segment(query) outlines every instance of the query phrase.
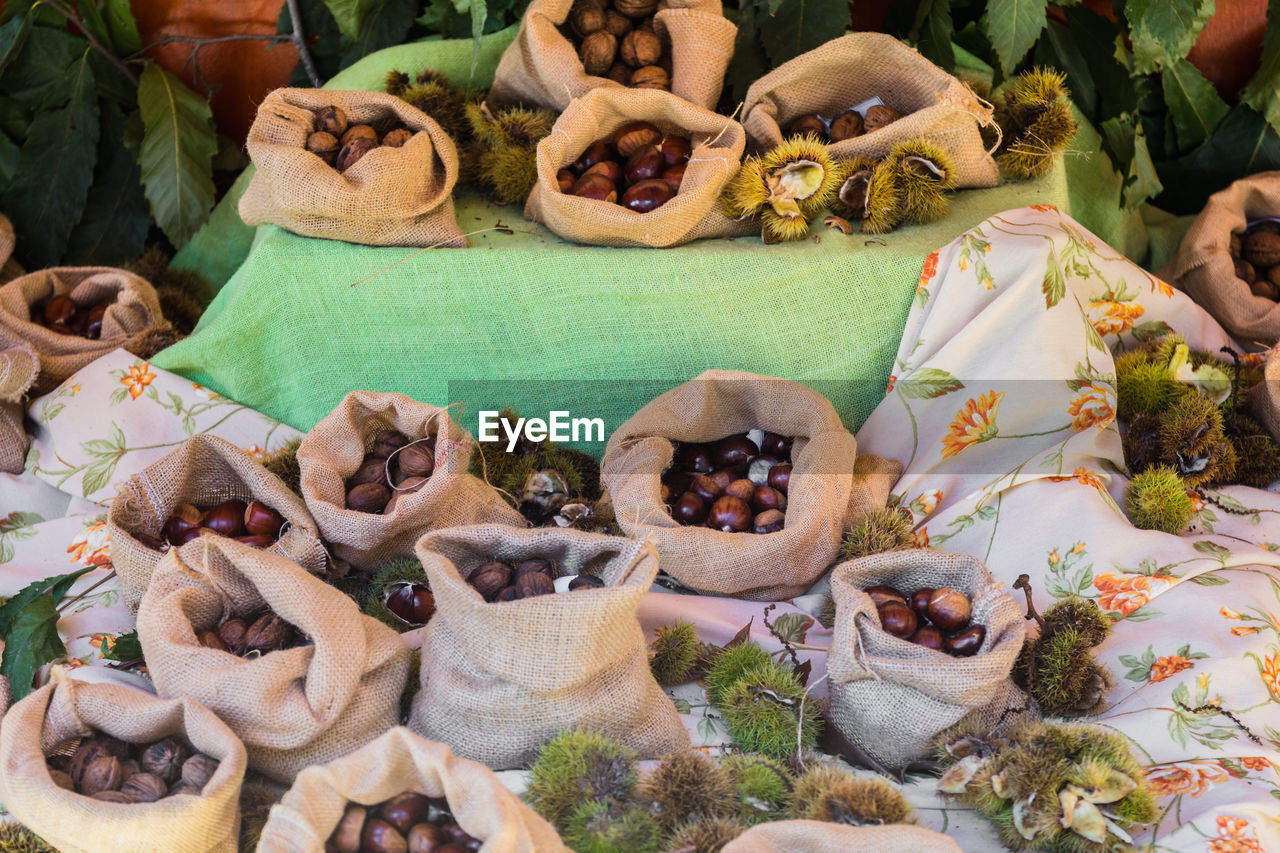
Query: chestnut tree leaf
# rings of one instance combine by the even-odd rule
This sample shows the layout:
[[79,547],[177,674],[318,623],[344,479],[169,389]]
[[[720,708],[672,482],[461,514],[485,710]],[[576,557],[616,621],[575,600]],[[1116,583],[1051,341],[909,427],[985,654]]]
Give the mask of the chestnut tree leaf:
[[87,42],[62,30],[45,27],[32,27],[23,41],[20,49],[0,80],[0,90],[17,104],[29,110],[50,110],[68,103],[78,82],[75,76],[76,63],[83,60],[87,47]]
[[1046,270],[1042,285],[1042,291],[1045,296],[1046,309],[1053,308],[1065,295],[1065,278],[1058,259],[1057,253],[1051,247],[1046,263]]
[[843,35],[850,22],[848,0],[780,0],[780,2],[770,2],[769,17],[759,16],[760,39],[771,63],[775,67],[832,39]]
[[66,264],[116,266],[141,255],[152,222],[147,201],[142,189],[138,165],[123,142],[124,128],[124,115],[116,104],[107,101],[103,106],[96,178],[89,189],[83,217],[71,233],[64,260]]
[[1129,0],[1123,10],[1130,27],[1130,36],[1133,46],[1134,70],[1139,74],[1151,74],[1186,57],[1215,8],[1215,0]]
[[11,61],[21,52],[31,25],[31,19],[28,15],[21,18],[15,18],[0,26],[0,74],[2,74]]
[[1280,132],[1280,3],[1268,3],[1262,54],[1258,72],[1240,93],[1240,99],[1263,115],[1273,129]]
[[58,615],[53,600],[45,595],[30,602],[18,612],[9,631],[5,634],[5,647],[0,663],[0,673],[9,679],[14,701],[18,701],[33,691],[35,675],[41,666],[66,654],[66,649],[57,630]]
[[126,55],[135,53],[143,47],[136,21],[130,9],[130,0],[106,0],[105,7],[106,24],[111,36],[111,40],[119,54]]
[[1161,74],[1164,96],[1175,131],[1178,151],[1189,151],[1207,138],[1229,110],[1228,106],[1208,79],[1186,59],[1179,59],[1165,66]]
[[954,32],[954,26],[951,8],[951,0],[922,0],[917,10],[911,33],[921,54],[949,72],[955,68],[955,56],[952,40]]
[[385,0],[324,0],[326,6],[337,23],[340,33],[352,39],[357,39],[364,28],[365,20],[368,15],[385,4]]
[[763,49],[759,42],[758,21],[765,14],[752,2],[743,2],[738,10],[726,9],[725,13],[737,27],[734,52],[725,77],[725,94],[731,103],[727,110],[744,101],[747,91],[753,82],[766,74],[769,68]]
[[933,399],[965,388],[964,384],[947,371],[939,368],[927,367],[918,370],[905,379],[900,379],[894,386],[904,397],[915,399]]
[[802,644],[805,640],[805,634],[813,625],[815,620],[806,614],[797,612],[789,612],[781,615],[772,623],[771,633],[782,643],[795,645]]
[[1047,24],[1047,0],[990,0],[987,6],[986,31],[1006,76],[1011,76],[1015,69],[1038,39]]
[[403,43],[412,27],[417,9],[416,0],[385,0],[371,9],[364,19],[359,32],[353,39],[344,41],[341,64],[345,67],[381,49]]
[[48,595],[53,601],[55,605],[61,602],[72,585],[82,576],[99,567],[88,566],[64,575],[60,575],[33,582],[21,590],[0,607],[0,637],[7,636],[12,629],[18,614],[31,602],[42,596]]
[[138,93],[138,102],[144,126],[144,134],[139,154],[143,186],[157,224],[176,248],[182,248],[207,218],[214,201],[215,190],[212,178],[212,160],[217,151],[217,142],[211,121],[212,114],[208,101],[190,90],[183,83],[153,62],[142,72]]

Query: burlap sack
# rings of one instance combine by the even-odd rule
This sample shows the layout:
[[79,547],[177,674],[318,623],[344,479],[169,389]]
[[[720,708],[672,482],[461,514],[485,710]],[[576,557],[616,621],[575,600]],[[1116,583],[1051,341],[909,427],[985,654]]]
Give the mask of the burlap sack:
[[820,821],[789,820],[756,825],[723,847],[723,853],[864,853],[961,853],[961,848],[949,837],[922,827],[902,824],[894,825],[857,827]]
[[[154,288],[143,279],[124,270],[105,267],[47,268],[19,277],[0,287],[0,345],[26,344],[35,352],[40,362],[40,374],[32,389],[32,395],[42,395],[52,390],[82,367],[117,348],[125,347],[165,323]],[[103,319],[101,337],[97,340],[55,332],[31,320],[31,305],[57,294],[68,294],[80,306],[111,302]]]
[[0,472],[18,474],[23,473],[30,439],[25,429],[25,409],[23,402],[27,392],[36,380],[39,370],[39,362],[33,351],[25,344],[16,344],[0,351]]
[[[284,88],[275,90],[262,101],[245,143],[256,170],[239,204],[240,215],[248,225],[275,224],[301,235],[378,246],[466,247],[467,243],[455,220],[452,192],[457,179],[459,163],[455,144],[433,119],[403,100],[385,93]],[[313,110],[336,104],[345,111],[351,124],[368,123],[393,117],[415,133],[401,148],[377,147],[342,174],[305,148],[306,141],[313,128]]]
[[288,523],[286,530],[269,550],[287,557],[315,574],[325,572],[327,559],[317,526],[302,499],[248,453],[216,435],[196,434],[176,449],[120,484],[107,516],[112,552],[112,562],[120,581],[123,601],[135,610],[163,555],[139,542],[132,534],[143,533],[163,539],[162,527],[178,504],[211,505],[230,499],[258,500],[282,514]]
[[[611,495],[618,523],[628,535],[656,543],[664,571],[699,592],[756,600],[781,600],[806,592],[834,561],[845,527],[851,519],[884,504],[902,466],[869,454],[858,454],[856,441],[843,425],[832,404],[819,394],[795,382],[730,371],[709,371],[649,402],[614,432],[607,445],[602,466],[602,482]],[[730,533],[679,524],[666,512],[660,497],[660,475],[673,462],[674,442],[708,442],[756,428],[795,438],[785,529],[771,534]]]
[[[1007,709],[1025,707],[1026,699],[1008,677],[1025,639],[1024,615],[1004,584],[993,579],[981,562],[972,556],[924,550],[909,550],[874,555],[841,564],[832,571],[832,592],[837,612],[828,660],[831,717],[843,735],[889,769],[897,769],[929,753],[933,736],[970,714],[988,728],[999,722]],[[875,605],[863,589],[878,584],[890,585],[907,593],[921,587],[953,587],[971,597],[972,623],[986,626],[986,636],[978,655],[956,658],[891,635],[881,629]]]
[[[392,629],[361,613],[353,600],[283,556],[220,537],[202,537],[167,553],[156,569],[138,612],[138,633],[152,678],[161,696],[190,696],[216,712],[246,744],[250,766],[272,778],[289,783],[302,768],[346,755],[396,725],[409,667],[409,650]],[[195,634],[216,628],[225,618],[246,616],[265,608],[269,608],[308,637],[312,644],[271,652],[254,660],[199,645]]]
[[[557,29],[567,19],[574,0],[533,0],[526,10],[515,40],[508,46],[499,63],[488,97],[490,103],[501,105],[524,103],[564,110],[572,100],[595,88],[626,88],[611,80],[587,75],[575,46]],[[654,20],[655,29],[671,52],[671,93],[703,108],[715,109],[720,96],[726,71],[733,54],[737,27],[723,16],[720,0],[660,0]]]
[[1249,285],[1235,275],[1234,262],[1229,252],[1230,235],[1244,230],[1250,221],[1280,216],[1280,170],[1251,175],[1212,195],[1183,238],[1176,255],[1157,272],[1157,277],[1185,291],[1245,347],[1255,350],[1273,346],[1280,338],[1280,303],[1252,294]]
[[[566,240],[592,245],[658,248],[679,245],[700,238],[741,235],[759,231],[752,222],[734,220],[722,214],[718,202],[721,189],[739,170],[746,137],[740,124],[661,91],[607,87],[593,90],[571,103],[557,121],[553,133],[540,142],[537,149],[538,182],[526,203],[525,218],[541,223]],[[678,194],[658,209],[640,214],[615,203],[580,198],[560,191],[556,172],[577,159],[590,143],[608,136],[625,123],[641,120],[652,122],[665,132],[691,137],[694,147]]]
[[261,837],[258,853],[321,853],[349,802],[371,806],[410,790],[446,800],[460,826],[474,837],[484,841],[484,853],[569,853],[552,827],[506,788],[487,767],[454,755],[446,745],[422,739],[404,727],[397,727],[348,756],[303,771],[280,803],[273,807]]
[[[563,729],[580,726],[609,734],[637,751],[642,758],[657,758],[689,746],[689,737],[671,700],[663,693],[649,670],[646,643],[635,612],[658,571],[658,555],[650,543],[563,529],[519,529],[490,524],[438,531],[422,538],[416,549],[436,598],[437,612],[424,630],[420,691],[414,699],[409,725],[419,735],[448,744],[457,754],[499,769],[525,767],[535,759],[539,749]],[[487,603],[464,579],[480,564],[494,559],[516,562],[537,556],[554,562],[560,575],[593,573],[605,580],[605,588],[571,591],[500,603]]]
[[1263,381],[1250,390],[1250,402],[1253,413],[1261,421],[1273,438],[1280,442],[1280,347],[1276,347],[1268,355],[1264,365]]
[[[399,394],[354,390],[305,436],[298,450],[302,494],[324,537],[338,557],[361,569],[371,569],[393,557],[412,556],[415,542],[421,535],[432,529],[487,522],[523,526],[528,523],[496,490],[468,473],[472,439],[442,408],[421,403]],[[376,433],[392,427],[415,439],[436,436],[435,467],[427,483],[416,492],[400,495],[393,513],[371,514],[346,509],[346,479],[358,469]]]
[[[246,750],[230,729],[210,711],[190,698],[160,699],[129,687],[76,681],[57,668],[52,682],[14,705],[0,727],[0,799],[15,818],[64,853],[236,853],[240,822],[239,797],[246,766]],[[97,730],[131,743],[148,743],[172,736],[220,763],[200,796],[179,794],[148,804],[116,804],[97,801],[56,786],[48,774],[46,755],[71,749],[83,737]]]
[[990,187],[998,184],[998,167],[983,142],[979,126],[994,126],[991,106],[980,101],[966,85],[890,35],[862,31],[837,38],[776,68],[749,87],[744,104],[743,124],[753,147],[767,150],[783,141],[783,130],[798,117],[815,112],[829,119],[869,98],[877,97],[904,116],[881,129],[831,145],[832,153],[843,158],[881,158],[898,142],[923,137],[943,147],[954,157],[959,187]]
[[12,256],[16,243],[16,236],[11,222],[4,214],[0,213],[0,285],[24,274],[25,270]]

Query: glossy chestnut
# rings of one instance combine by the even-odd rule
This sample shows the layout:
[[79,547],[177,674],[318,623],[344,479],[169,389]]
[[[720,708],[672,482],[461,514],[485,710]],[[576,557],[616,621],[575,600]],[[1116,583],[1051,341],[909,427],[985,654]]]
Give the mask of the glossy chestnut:
[[750,529],[754,521],[754,515],[746,502],[736,497],[725,495],[717,499],[712,505],[708,515],[707,525],[712,528],[724,532],[743,532]]
[[621,202],[623,206],[636,213],[647,213],[657,209],[670,200],[674,195],[674,191],[666,181],[660,178],[639,181],[628,187],[623,196]]
[[878,607],[878,611],[883,629],[890,634],[905,639],[910,637],[917,631],[918,621],[914,612],[901,600],[888,600]]

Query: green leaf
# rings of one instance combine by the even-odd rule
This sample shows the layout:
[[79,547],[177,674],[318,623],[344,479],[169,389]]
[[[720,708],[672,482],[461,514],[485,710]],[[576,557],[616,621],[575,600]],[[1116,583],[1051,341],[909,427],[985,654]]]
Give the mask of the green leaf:
[[487,5],[486,0],[470,0],[470,13],[472,25],[472,33],[473,47],[470,68],[470,76],[474,77],[478,64],[480,54],[481,40],[484,33],[484,28],[487,17]]
[[1126,209],[1133,209],[1148,199],[1154,197],[1160,193],[1163,187],[1150,154],[1143,126],[1139,125],[1134,128],[1134,151],[1128,174],[1127,182],[1124,192],[1124,205]]
[[1231,556],[1231,551],[1224,547],[1208,540],[1203,540],[1198,542],[1194,543],[1193,548],[1198,552],[1204,554],[1217,560],[1224,565]]
[[1065,279],[1055,251],[1051,249],[1046,264],[1046,270],[1042,285],[1042,290],[1045,296],[1046,308],[1051,308],[1058,304],[1065,294]]
[[53,267],[61,261],[73,228],[81,218],[92,179],[99,133],[98,106],[92,72],[86,59],[81,59],[71,70],[71,97],[65,108],[39,113],[33,121],[21,151],[15,177],[0,197],[0,206],[13,222],[22,259],[31,267]]
[[82,568],[67,574],[54,576],[33,582],[21,590],[0,607],[0,637],[6,636],[11,631],[19,612],[31,602],[46,594],[51,597],[55,605],[61,602],[70,588],[79,578],[98,567],[92,566]]
[[131,11],[129,0],[106,0],[106,22],[112,41],[116,48],[118,54],[127,55],[138,52],[143,47],[135,19]]
[[[83,28],[101,43],[109,48],[115,47],[106,24],[95,0],[72,0],[72,3],[79,14]],[[118,47],[115,52],[120,52]]]
[[0,672],[9,678],[14,701],[20,700],[32,692],[36,674],[41,666],[66,654],[66,649],[57,630],[58,615],[53,600],[47,597],[39,597],[24,607],[17,613],[10,630],[5,635],[5,646],[0,665]]
[[85,469],[82,475],[82,495],[87,498],[105,488],[109,485],[120,457],[115,455],[100,459]]
[[1186,57],[1215,8],[1215,0],[1129,0],[1123,9],[1130,26],[1130,37],[1132,42],[1135,71],[1140,74],[1151,74]]
[[814,625],[814,618],[802,613],[789,612],[781,615],[774,621],[771,632],[780,642],[796,645],[804,642],[806,632]]
[[416,0],[385,0],[366,15],[359,34],[354,40],[345,41],[342,53],[343,66],[349,65],[372,53],[404,42],[412,26],[416,9]]
[[1229,107],[1218,94],[1213,85],[1192,65],[1183,58],[1165,67],[1161,75],[1165,100],[1177,135],[1178,151],[1187,151],[1199,144],[1208,136],[1229,111]]
[[1266,25],[1260,66],[1254,77],[1239,94],[1241,100],[1263,115],[1266,120],[1274,130],[1280,131],[1280,3],[1268,3]]
[[133,80],[126,76],[122,70],[96,50],[88,52],[88,57],[95,76],[98,92],[102,96],[112,101],[122,108],[131,111],[135,110],[137,99],[137,87]]
[[954,30],[951,8],[951,0],[922,0],[917,9],[916,18],[911,31],[921,54],[946,70],[953,71],[956,65],[956,59],[952,41]]
[[899,380],[894,387],[905,397],[915,399],[933,399],[964,388],[963,384],[948,372],[938,368],[926,367],[916,371],[908,378]]
[[17,56],[0,80],[0,87],[14,102],[28,110],[51,110],[64,105],[71,99],[76,80],[74,66],[87,52],[87,43],[61,30],[44,27],[33,27],[27,35]]
[[88,193],[84,216],[71,233],[64,262],[75,265],[117,266],[133,259],[142,253],[147,235],[152,222],[147,201],[140,182],[140,172],[134,159],[123,143],[124,117],[118,106],[109,102],[104,105],[102,116],[102,136],[99,143],[97,175]]
[[31,25],[31,19],[28,15],[21,18],[15,18],[0,26],[0,76],[12,60],[21,52]]
[[325,5],[334,18],[341,33],[351,39],[357,39],[364,28],[365,20],[369,14],[383,5],[384,0],[324,0]]
[[145,129],[139,160],[146,194],[158,225],[176,248],[182,248],[207,218],[214,201],[211,161],[218,147],[211,123],[211,111],[207,101],[194,93],[169,73],[152,62],[142,73],[138,94],[138,101]]
[[1215,574],[1200,574],[1189,579],[1198,585],[1209,586],[1227,585],[1228,580]]
[[[743,101],[751,84],[769,71],[768,62],[758,38],[758,18],[761,14],[754,3],[743,2],[741,8],[731,17],[737,28],[734,53],[726,73],[725,84],[727,97],[735,104]],[[726,9],[726,17],[734,10]]]
[[1005,75],[1010,76],[1040,36],[1046,25],[1046,14],[1047,0],[990,0],[987,7],[986,30]]
[[0,534],[14,533],[23,529],[45,521],[44,517],[37,513],[21,511],[12,511],[0,521]]
[[1280,168],[1280,137],[1260,114],[1244,104],[1238,104],[1233,107],[1202,146],[1186,157],[1160,164],[1160,178],[1167,189],[1158,200],[1160,207],[1176,214],[1199,213],[1209,195],[1225,187],[1241,176]]
[[1090,64],[1084,55],[1074,29],[1070,30],[1056,20],[1049,20],[1046,31],[1036,46],[1036,64],[1053,66],[1065,72],[1072,101],[1084,115],[1094,116],[1098,101],[1098,91]]
[[782,0],[775,14],[770,14],[770,20],[760,20],[760,40],[771,63],[776,66],[843,34],[849,23],[848,0]]
[[143,657],[143,653],[138,634],[135,630],[116,635],[115,640],[111,647],[110,651],[105,651],[101,654],[104,659],[118,661],[131,661]]

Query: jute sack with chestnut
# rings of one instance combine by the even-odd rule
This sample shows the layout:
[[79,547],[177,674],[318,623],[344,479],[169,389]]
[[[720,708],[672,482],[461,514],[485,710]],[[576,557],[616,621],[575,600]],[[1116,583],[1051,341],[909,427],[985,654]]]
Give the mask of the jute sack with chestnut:
[[[1028,701],[1008,677],[1026,637],[1022,612],[1004,584],[994,580],[982,563],[972,556],[915,549],[874,555],[841,564],[833,570],[831,581],[836,615],[828,662],[832,720],[843,735],[888,769],[895,770],[931,752],[933,736],[967,716],[986,730],[1003,721],[1006,710],[1026,707]],[[872,596],[864,589],[891,586],[907,595],[920,588],[945,589],[961,592],[970,624],[984,629],[980,646],[961,657],[889,633]]]
[[[618,428],[609,439],[602,464],[602,482],[611,495],[618,523],[629,536],[655,542],[664,571],[698,592],[765,601],[786,599],[807,591],[835,560],[846,523],[884,503],[901,470],[900,464],[857,452],[857,444],[826,397],[795,382],[732,371],[710,371],[652,400]],[[682,524],[673,518],[662,499],[662,473],[672,466],[676,443],[712,442],[757,428],[794,440],[791,451],[792,469],[783,529],[767,533],[732,532]]]
[[[427,530],[486,522],[522,526],[527,522],[491,486],[468,473],[472,439],[450,416],[449,411],[394,393],[351,391],[332,412],[315,425],[304,438],[297,452],[303,496],[325,540],[331,544],[337,557],[363,569],[373,568],[394,557],[412,555],[416,540]],[[409,440],[409,447],[429,447],[433,465],[426,480],[413,489],[386,478],[382,480],[396,501],[377,513],[350,508],[348,485],[367,459],[380,431],[396,430]]]
[[[600,87],[619,88],[624,84],[605,75],[612,64],[632,66],[627,85],[665,89],[680,98],[707,109],[715,109],[734,48],[737,27],[723,16],[720,0],[612,0],[612,4],[582,0],[533,0],[524,14],[517,35],[500,60],[488,98],[497,105],[527,103],[562,110],[584,93]],[[605,32],[605,6],[610,6],[625,27],[639,30],[644,19],[652,16],[652,29],[663,57],[650,65],[646,60],[622,62],[627,50],[626,34],[619,38]],[[583,5],[599,6],[601,25],[591,33],[579,31],[581,38],[603,38],[610,56],[595,65],[599,58],[588,53],[595,45],[576,46],[560,29],[564,24],[572,28],[571,14]],[[636,79],[635,70],[652,71],[655,79]],[[583,61],[594,63],[589,70]],[[612,37],[613,48],[606,45]]]
[[927,137],[945,149],[955,159],[958,187],[992,187],[998,183],[998,168],[982,140],[980,126],[995,126],[991,106],[980,101],[969,87],[892,36],[880,33],[860,32],[836,38],[785,63],[756,81],[746,92],[742,121],[753,148],[769,149],[783,142],[786,127],[802,116],[816,114],[830,120],[868,99],[877,97],[901,117],[875,129],[831,143],[831,153],[842,158],[883,158],[896,143]]
[[[738,123],[664,92],[611,87],[596,89],[573,101],[556,122],[553,132],[537,146],[538,182],[525,205],[525,218],[544,224],[561,237],[583,244],[630,247],[670,247],[701,238],[742,235],[753,232],[753,225],[732,219],[722,214],[718,201],[722,186],[738,172],[745,144],[745,133]],[[655,147],[648,128],[630,135],[622,132],[643,122],[663,133],[691,139],[692,149],[677,191],[656,209],[641,213],[618,204],[563,192],[556,179],[560,170],[574,163],[593,142],[609,138],[621,161],[626,161],[643,149]],[[619,201],[624,195],[618,187]]]
[[[245,144],[256,171],[239,204],[240,215],[248,225],[275,224],[301,235],[379,246],[466,247],[467,243],[455,220],[452,192],[457,180],[459,163],[455,144],[433,119],[398,97],[374,92],[284,88],[270,92],[259,107]],[[374,147],[341,173],[306,146],[315,128],[316,112],[330,106],[340,107],[351,125],[398,124],[413,133],[403,145]]]
[[346,757],[303,770],[281,802],[273,808],[261,837],[259,853],[321,853],[350,803],[371,806],[410,791],[445,801],[457,824],[495,853],[568,853],[553,827],[504,787],[491,770],[480,764],[454,755],[447,745],[426,740],[399,726]]
[[847,853],[852,850],[861,853],[918,853],[923,850],[932,853],[961,853],[961,848],[949,837],[922,827],[903,824],[858,827],[811,820],[786,820],[754,826],[723,847],[723,853],[794,853],[799,850],[808,853]]
[[[52,682],[16,704],[5,717],[0,732],[0,799],[14,817],[63,853],[236,853],[240,822],[239,797],[246,766],[246,749],[222,720],[191,698],[160,699],[136,689],[112,684],[94,684],[74,680],[61,669],[55,669]],[[55,784],[47,762],[52,755],[69,755],[82,738],[105,734],[130,744],[149,744],[170,736],[188,750],[202,753],[218,763],[199,794],[177,794],[153,801],[123,804],[86,796]],[[86,767],[76,773],[101,773],[100,768]]]
[[[1239,277],[1231,245],[1253,220],[1280,216],[1280,170],[1248,176],[1212,195],[1183,238],[1176,255],[1156,273],[1159,278],[1185,291],[1246,348],[1257,350],[1275,345],[1280,338],[1280,302],[1262,295],[1255,295],[1248,282]],[[1260,258],[1252,254],[1246,255],[1269,266],[1280,265],[1280,235],[1268,234],[1271,258]]]
[[18,474],[23,473],[30,439],[25,430],[25,408],[23,404],[27,392],[36,380],[39,370],[39,361],[33,351],[25,344],[15,344],[0,351],[0,472]]
[[[156,569],[138,612],[138,633],[151,675],[160,696],[190,696],[218,714],[245,743],[251,767],[274,779],[289,783],[302,768],[345,755],[398,724],[400,698],[408,677],[409,650],[392,629],[361,613],[353,600],[285,557],[222,537],[204,536],[166,554]],[[264,613],[278,616],[275,626],[302,644],[238,656],[207,635],[233,619],[258,621]],[[260,645],[245,630],[244,646]]]
[[[39,360],[40,373],[31,390],[33,395],[45,394],[91,362],[118,348],[126,348],[165,323],[156,293],[147,281],[125,270],[105,267],[49,268],[18,277],[0,286],[0,346],[23,344],[33,349]],[[72,312],[85,321],[83,326],[62,324]],[[46,308],[64,311],[52,315]],[[95,328],[88,330],[91,317]]]
[[[689,737],[674,706],[650,673],[645,640],[635,612],[658,571],[658,556],[652,544],[566,529],[523,529],[493,525],[478,525],[434,532],[421,538],[416,549],[436,598],[437,611],[424,630],[420,690],[413,703],[408,726],[426,738],[447,743],[458,754],[497,769],[528,767],[541,747],[566,728],[580,726],[610,734],[646,758],[657,758],[689,746]],[[511,601],[488,600],[468,579],[477,568],[490,561],[519,562],[535,557],[552,562],[558,575],[594,574],[604,581],[604,587],[538,595]]]
[[169,544],[164,540],[166,523],[180,505],[214,505],[233,499],[259,502],[282,516],[286,524],[274,532],[275,541],[267,548],[294,561],[312,573],[323,573],[327,566],[327,556],[315,521],[300,498],[247,452],[214,435],[200,434],[192,436],[175,450],[120,484],[107,516],[114,565],[126,604],[135,610]]

